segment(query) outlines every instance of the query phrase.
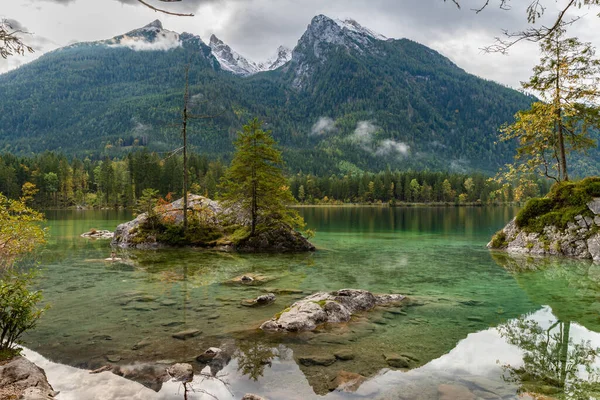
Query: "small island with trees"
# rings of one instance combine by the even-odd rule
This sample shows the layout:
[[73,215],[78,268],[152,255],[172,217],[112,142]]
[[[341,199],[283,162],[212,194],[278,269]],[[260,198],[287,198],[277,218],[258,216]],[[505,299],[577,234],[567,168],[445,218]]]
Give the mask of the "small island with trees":
[[293,252],[314,251],[315,247],[302,234],[310,237],[313,233],[305,228],[305,223],[296,210],[288,207],[295,202],[282,171],[283,161],[280,151],[275,148],[275,142],[270,132],[262,130],[262,124],[256,117],[243,127],[235,143],[236,151],[230,167],[222,178],[220,183],[221,195],[217,201],[201,196],[184,194],[184,198],[171,202],[169,196],[165,199],[159,199],[157,190],[145,189],[139,203],[139,214],[136,219],[118,226],[111,244],[119,247],[152,248],[168,246],[195,246],[227,251],[258,252]]

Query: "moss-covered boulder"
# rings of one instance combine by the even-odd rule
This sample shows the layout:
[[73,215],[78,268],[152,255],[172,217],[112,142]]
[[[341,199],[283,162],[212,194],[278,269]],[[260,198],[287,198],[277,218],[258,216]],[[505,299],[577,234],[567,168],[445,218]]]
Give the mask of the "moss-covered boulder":
[[144,213],[139,215],[133,220],[118,226],[114,233],[111,245],[123,248],[135,248],[142,249],[184,246],[204,247],[222,251],[255,252],[301,252],[314,251],[315,247],[300,233],[287,224],[277,221],[264,221],[254,236],[250,236],[249,220],[240,209],[224,207],[218,202],[199,195],[188,195],[188,229],[183,231],[183,199],[157,206],[152,214]]
[[538,255],[557,255],[588,259],[600,262],[600,178],[595,177],[576,182],[567,182],[554,185],[549,194],[543,198],[531,199],[513,220],[500,231],[495,234],[489,244],[488,248],[505,250],[510,253]]

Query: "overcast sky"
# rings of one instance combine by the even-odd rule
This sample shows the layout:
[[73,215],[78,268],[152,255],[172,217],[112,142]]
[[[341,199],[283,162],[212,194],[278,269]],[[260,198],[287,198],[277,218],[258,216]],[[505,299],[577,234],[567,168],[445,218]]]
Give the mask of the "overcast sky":
[[[283,45],[293,48],[313,17],[319,13],[334,18],[353,18],[363,25],[388,37],[412,39],[435,49],[469,72],[516,88],[520,86],[519,82],[528,78],[538,56],[537,45],[523,43],[513,48],[508,56],[484,54],[480,48],[493,42],[494,38],[502,33],[502,29],[516,30],[526,28],[525,0],[513,0],[513,10],[505,11],[498,9],[498,0],[492,0],[484,12],[476,15],[471,9],[483,4],[486,0],[461,0],[462,9],[458,9],[451,1],[435,0],[183,0],[179,3],[163,3],[153,0],[147,2],[173,11],[193,12],[195,17],[175,17],[157,13],[132,0],[1,0],[0,16],[12,21],[15,26],[33,33],[25,39],[38,51],[32,56],[11,58],[7,61],[0,60],[0,72],[4,72],[49,50],[75,42],[107,39],[145,25],[155,19],[160,19],[167,30],[199,34],[206,43],[212,32],[241,54],[255,61],[262,61],[274,55],[277,47]],[[597,8],[577,10],[577,15],[584,16],[569,32],[600,47],[600,20]],[[567,0],[546,0],[548,8],[546,16],[555,16],[557,8]]]

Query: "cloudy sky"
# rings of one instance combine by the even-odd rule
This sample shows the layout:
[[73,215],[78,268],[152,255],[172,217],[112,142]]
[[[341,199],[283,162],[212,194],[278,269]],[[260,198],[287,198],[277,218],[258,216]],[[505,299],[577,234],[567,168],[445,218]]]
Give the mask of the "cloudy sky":
[[[435,0],[183,0],[179,3],[162,3],[155,0],[145,0],[150,3],[177,12],[193,12],[195,17],[175,17],[157,13],[132,0],[0,0],[3,4],[0,10],[0,17],[7,19],[16,27],[32,33],[25,38],[37,50],[35,55],[0,60],[0,72],[4,72],[45,52],[74,42],[107,39],[145,25],[158,17],[166,29],[181,32],[185,31],[200,35],[206,42],[212,32],[240,53],[255,61],[262,61],[273,56],[279,44],[293,48],[312,18],[319,13],[335,18],[352,18],[369,28],[391,38],[410,38],[431,47],[445,55],[468,72],[518,88],[519,82],[528,78],[538,56],[537,45],[523,43],[512,49],[509,55],[485,54],[479,49],[492,43],[495,37],[501,35],[503,29],[519,30],[527,27],[525,8],[528,0],[512,0],[512,11],[499,10],[499,0],[492,0],[485,11],[477,15],[472,9],[483,4],[486,0],[459,0],[463,7],[459,10],[451,1]],[[596,16],[599,10],[584,8],[573,14],[584,17],[572,27],[571,33],[600,47],[600,18]],[[555,16],[557,10],[566,0],[546,0],[548,17]]]

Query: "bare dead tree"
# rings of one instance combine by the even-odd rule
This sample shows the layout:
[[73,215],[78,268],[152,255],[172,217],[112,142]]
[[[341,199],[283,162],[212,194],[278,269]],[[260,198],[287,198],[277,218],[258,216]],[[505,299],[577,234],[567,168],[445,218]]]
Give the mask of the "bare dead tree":
[[31,53],[35,50],[24,43],[21,37],[22,34],[26,34],[28,33],[18,29],[14,29],[10,22],[4,19],[0,19],[0,56],[5,59],[13,55],[23,55],[27,52]]
[[[530,1],[526,10],[527,21],[530,27],[524,30],[512,32],[504,29],[502,36],[496,37],[493,44],[482,48],[485,52],[505,54],[511,47],[520,42],[524,41],[537,43],[545,39],[559,29],[564,29],[579,20],[579,17],[567,18],[567,12],[576,8],[600,6],[600,0],[569,0],[558,12],[551,25],[533,26],[544,16],[548,9],[546,5],[550,2],[556,4],[556,0],[528,0]],[[491,0],[482,0],[481,7],[472,8],[478,15],[490,6]],[[500,9],[505,10],[511,10],[511,0],[496,0]],[[444,0],[444,2],[450,1],[455,4],[458,8],[461,8],[461,0]]]

